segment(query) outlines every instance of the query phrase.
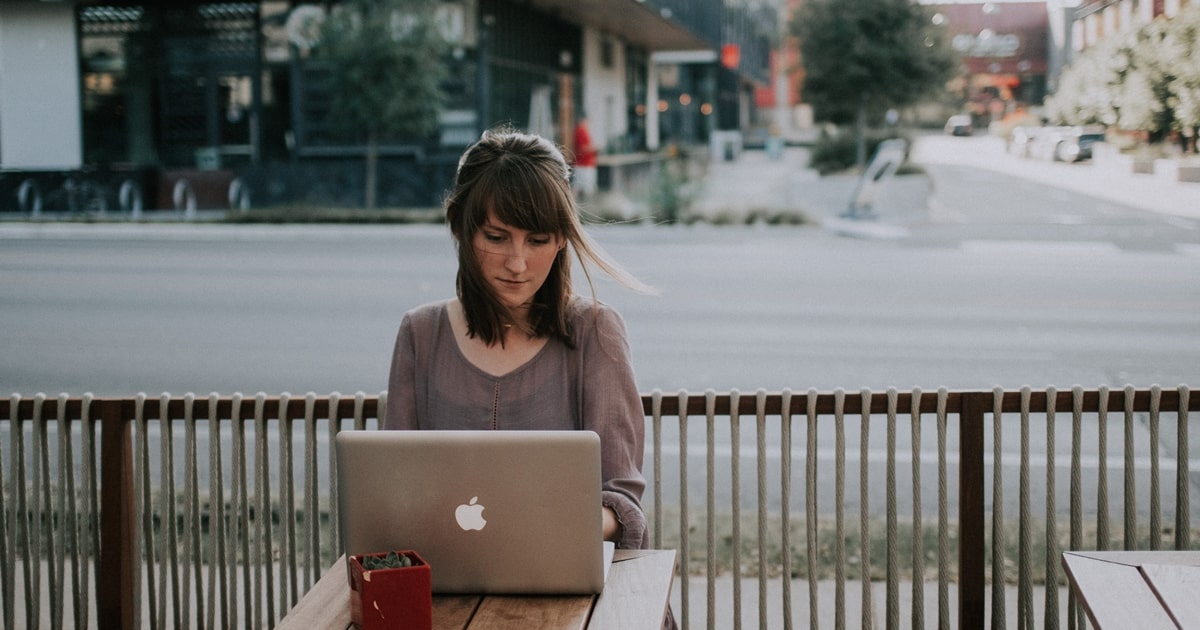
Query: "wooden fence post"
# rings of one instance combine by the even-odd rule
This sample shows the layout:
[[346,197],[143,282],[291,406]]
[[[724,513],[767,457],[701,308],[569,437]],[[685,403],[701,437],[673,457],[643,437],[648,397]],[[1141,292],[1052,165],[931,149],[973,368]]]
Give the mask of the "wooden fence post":
[[101,426],[101,474],[100,551],[96,586],[98,627],[103,628],[133,629],[135,620],[135,607],[138,603],[134,586],[137,552],[134,546],[135,510],[133,476],[133,456],[131,432],[132,400],[110,399],[95,399],[92,404],[92,417],[97,418]]
[[958,628],[983,628],[985,623],[986,586],[985,582],[986,536],[985,528],[984,435],[983,419],[992,393],[969,392],[962,395],[959,417],[959,523]]

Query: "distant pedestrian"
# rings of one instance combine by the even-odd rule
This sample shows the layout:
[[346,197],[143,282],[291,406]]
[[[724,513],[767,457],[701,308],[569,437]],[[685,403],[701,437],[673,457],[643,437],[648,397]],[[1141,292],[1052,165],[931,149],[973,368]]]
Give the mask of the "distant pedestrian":
[[585,114],[578,120],[574,133],[574,157],[572,186],[578,199],[586,199],[595,195],[597,191],[597,172],[598,152],[593,142],[588,124],[588,119]]

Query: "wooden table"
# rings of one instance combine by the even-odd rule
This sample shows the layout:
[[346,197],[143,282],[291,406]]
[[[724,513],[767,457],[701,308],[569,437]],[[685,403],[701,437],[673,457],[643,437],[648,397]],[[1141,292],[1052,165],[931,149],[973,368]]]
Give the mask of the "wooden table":
[[1200,551],[1117,551],[1107,552],[1071,551],[1063,553],[1063,564],[1070,578],[1072,588],[1082,604],[1092,624],[1099,630],[1133,628],[1150,630],[1160,628],[1169,629],[1200,628]]
[[[676,550],[616,550],[603,593],[597,595],[565,596],[437,595],[433,596],[433,625],[434,629],[507,628],[527,628],[609,630],[661,630],[675,573]],[[349,588],[344,557],[337,560],[278,625],[279,629],[310,630],[314,628],[346,628],[350,626]]]

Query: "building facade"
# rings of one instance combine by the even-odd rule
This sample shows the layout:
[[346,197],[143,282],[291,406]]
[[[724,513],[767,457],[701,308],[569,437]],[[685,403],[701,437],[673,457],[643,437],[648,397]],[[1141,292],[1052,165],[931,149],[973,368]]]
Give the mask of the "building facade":
[[1109,36],[1130,28],[1139,26],[1159,17],[1172,18],[1184,7],[1189,5],[1192,0],[1080,0],[1079,4],[1069,8],[1070,30],[1070,51],[1078,52]]
[[1041,104],[1046,96],[1052,55],[1049,14],[1046,1],[1032,2],[928,3],[934,14],[934,22],[945,25],[954,48],[962,54],[962,67],[954,85],[965,110],[971,114],[977,126],[983,127],[1016,111]]
[[[149,0],[70,1],[8,0],[0,4],[0,205],[28,212],[34,190],[48,211],[62,204],[63,181],[82,172],[90,179],[108,181],[109,208],[128,207],[136,198],[148,209],[193,204],[220,208],[231,202],[234,187],[254,205],[301,204],[360,205],[363,149],[334,136],[324,120],[330,100],[313,54],[321,18],[336,2],[182,0],[166,3]],[[383,148],[381,206],[436,206],[450,179],[458,154],[486,127],[504,123],[546,135],[569,147],[574,122],[586,111],[593,135],[606,155],[650,155],[669,143],[705,144],[714,131],[740,132],[755,121],[753,92],[768,82],[769,50],[776,30],[774,2],[766,0],[523,0],[444,0],[439,16],[452,49],[440,132],[424,138],[392,138]],[[738,64],[722,63],[721,51],[738,50]]]

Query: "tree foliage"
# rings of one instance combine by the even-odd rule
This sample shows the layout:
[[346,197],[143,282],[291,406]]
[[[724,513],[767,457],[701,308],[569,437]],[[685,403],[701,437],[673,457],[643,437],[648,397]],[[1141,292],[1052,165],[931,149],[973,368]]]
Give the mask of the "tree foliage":
[[331,100],[327,125],[332,131],[367,146],[367,207],[374,207],[375,179],[380,142],[419,142],[437,129],[445,99],[440,85],[446,74],[444,56],[446,47],[437,16],[438,0],[344,0],[333,8],[323,23],[315,53],[317,59],[329,68],[329,93]]
[[838,123],[850,122],[860,115],[877,118],[890,108],[901,108],[920,102],[944,87],[957,69],[960,57],[949,44],[949,38],[944,28],[933,24],[931,9],[910,0],[806,0],[791,22],[791,31],[799,40],[805,75],[802,94],[804,100],[813,105],[815,116],[820,120]]
[[1200,127],[1200,64],[1195,60],[1200,54],[1200,5],[1192,5],[1182,10],[1174,19],[1158,19],[1106,39],[1083,51],[1061,75],[1058,89],[1046,102],[1047,116],[1052,122],[1071,125],[1100,124],[1147,132],[1152,139],[1160,139],[1170,132]]

